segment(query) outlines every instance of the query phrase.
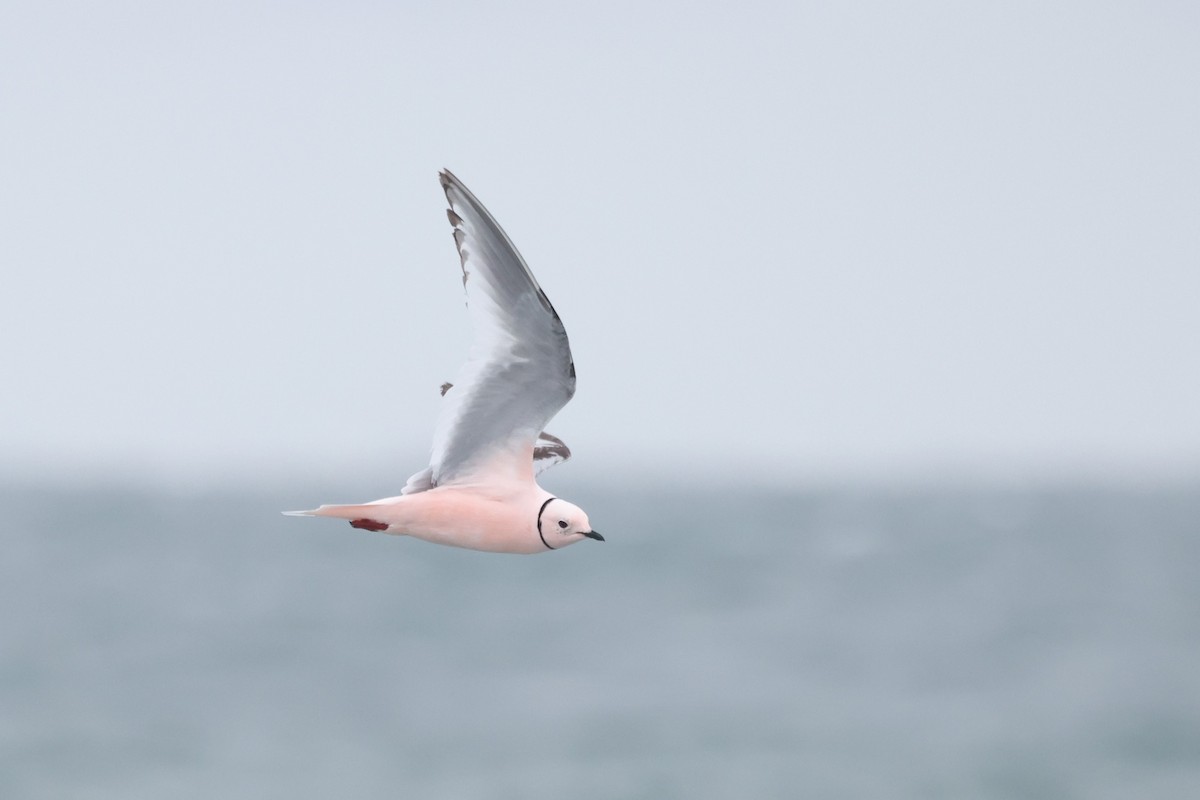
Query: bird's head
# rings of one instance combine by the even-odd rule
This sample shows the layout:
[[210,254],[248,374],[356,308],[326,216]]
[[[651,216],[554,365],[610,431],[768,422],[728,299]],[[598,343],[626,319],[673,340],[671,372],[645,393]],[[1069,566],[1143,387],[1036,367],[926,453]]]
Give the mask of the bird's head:
[[588,538],[604,542],[603,536],[593,530],[586,514],[577,506],[567,501],[552,497],[544,503],[538,515],[538,531],[544,544],[551,549],[558,549],[582,540]]

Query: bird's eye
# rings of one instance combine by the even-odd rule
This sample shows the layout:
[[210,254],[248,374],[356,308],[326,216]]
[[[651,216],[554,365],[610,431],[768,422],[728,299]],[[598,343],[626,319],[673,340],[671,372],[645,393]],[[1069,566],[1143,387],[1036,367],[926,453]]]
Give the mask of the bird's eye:
[[560,528],[565,529],[568,525],[568,523],[564,520],[559,520],[558,524]]

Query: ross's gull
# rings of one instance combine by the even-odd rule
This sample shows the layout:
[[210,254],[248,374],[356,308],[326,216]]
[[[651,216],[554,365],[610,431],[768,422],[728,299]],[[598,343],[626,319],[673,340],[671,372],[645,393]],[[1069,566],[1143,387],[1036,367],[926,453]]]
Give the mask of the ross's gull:
[[460,258],[474,336],[468,358],[454,384],[442,384],[443,404],[434,434],[430,466],[410,477],[398,496],[355,505],[323,505],[314,510],[283,513],[347,519],[353,527],[421,538],[434,543],[485,551],[530,554],[559,549],[587,538],[603,541],[580,508],[545,491],[536,483],[536,475],[571,456],[563,441],[543,431],[546,424],[573,396],[577,379],[564,324],[509,238],[477,198],[450,171],[441,171],[440,180],[450,206],[447,212]]

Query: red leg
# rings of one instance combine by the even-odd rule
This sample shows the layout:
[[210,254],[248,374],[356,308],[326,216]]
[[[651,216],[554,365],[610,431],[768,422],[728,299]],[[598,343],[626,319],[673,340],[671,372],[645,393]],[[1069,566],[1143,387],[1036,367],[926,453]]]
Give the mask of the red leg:
[[350,521],[350,525],[355,528],[376,531],[385,531],[389,524],[365,518]]

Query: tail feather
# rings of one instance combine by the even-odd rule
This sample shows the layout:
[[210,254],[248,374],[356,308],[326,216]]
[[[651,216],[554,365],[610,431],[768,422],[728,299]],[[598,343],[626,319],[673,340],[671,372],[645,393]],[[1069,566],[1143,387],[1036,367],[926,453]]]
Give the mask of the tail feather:
[[345,505],[322,505],[312,510],[281,512],[286,516],[313,516],[337,518],[351,520],[363,518],[376,518],[380,511],[379,506],[383,504],[380,500],[374,503]]

